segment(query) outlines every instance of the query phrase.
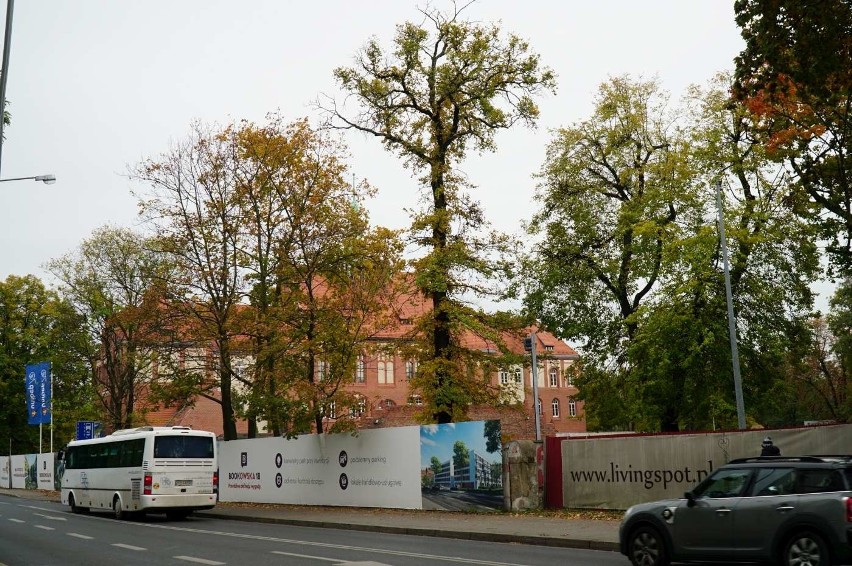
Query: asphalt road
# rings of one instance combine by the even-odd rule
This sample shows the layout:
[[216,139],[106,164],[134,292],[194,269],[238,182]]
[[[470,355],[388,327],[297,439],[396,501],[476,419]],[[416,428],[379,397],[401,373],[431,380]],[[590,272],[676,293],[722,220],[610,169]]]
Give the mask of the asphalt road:
[[483,542],[343,530],[254,523],[208,518],[192,517],[184,521],[168,521],[163,516],[153,515],[141,520],[118,521],[105,514],[74,515],[58,503],[0,497],[0,563],[8,566],[59,565],[97,566],[102,564],[151,565],[273,565],[410,566],[442,564],[472,564],[486,566],[541,566],[564,565],[604,566],[627,565],[627,558],[612,552]]

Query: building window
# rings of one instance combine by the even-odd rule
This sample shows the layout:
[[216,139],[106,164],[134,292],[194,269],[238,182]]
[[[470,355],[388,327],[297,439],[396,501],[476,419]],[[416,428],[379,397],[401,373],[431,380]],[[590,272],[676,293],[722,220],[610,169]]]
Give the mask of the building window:
[[522,383],[522,372],[521,368],[516,368],[514,372],[514,380],[516,384],[518,384]]
[[573,398],[569,398],[568,407],[569,416],[572,417],[576,417],[577,414],[576,409],[576,402]]
[[363,357],[359,356],[356,362],[355,383],[359,383],[361,384],[365,383],[365,365]]
[[501,368],[499,371],[499,376],[500,384],[503,385],[508,385],[509,379],[509,375],[507,370]]
[[559,387],[558,367],[552,364],[551,362],[551,366],[549,371],[549,375],[550,387]]
[[385,399],[382,403],[382,405],[386,408],[391,408],[395,406],[396,404],[393,400],[389,399]]
[[567,371],[567,385],[569,386],[573,386],[574,384],[574,379],[573,374],[570,370],[568,373]]
[[394,384],[394,365],[392,359],[386,355],[382,354],[378,358],[378,384]]
[[552,416],[555,417],[559,417],[560,415],[559,399],[555,398],[552,401],[551,405],[552,411]]
[[554,346],[550,345],[545,345],[545,351],[552,351],[554,350]]
[[325,381],[328,377],[328,372],[329,368],[328,366],[328,362],[324,360],[319,360],[316,364],[316,373],[317,381]]
[[414,378],[416,373],[417,367],[416,361],[412,360],[408,360],[406,363],[406,380],[410,382]]
[[364,398],[358,395],[355,400],[355,404],[351,408],[351,416],[358,418],[362,416],[366,411],[366,403]]
[[542,415],[542,403],[541,398],[538,398],[537,401],[537,408],[539,415]]
[[326,417],[329,419],[336,419],[336,405],[335,401],[331,401],[326,404]]
[[414,405],[421,406],[422,404],[422,397],[419,395],[413,395],[408,398],[408,404],[410,405]]

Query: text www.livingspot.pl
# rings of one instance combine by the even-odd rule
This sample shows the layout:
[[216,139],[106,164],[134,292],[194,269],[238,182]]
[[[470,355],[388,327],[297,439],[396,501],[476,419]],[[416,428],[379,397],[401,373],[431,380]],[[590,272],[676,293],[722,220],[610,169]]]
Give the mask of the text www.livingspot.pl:
[[678,470],[664,469],[633,469],[631,464],[625,469],[620,468],[619,464],[610,461],[610,470],[584,470],[570,471],[571,480],[575,482],[592,483],[640,483],[647,489],[651,489],[656,485],[662,484],[664,490],[669,484],[678,483],[694,484],[701,481],[713,471],[713,461],[708,460],[708,469],[693,469],[688,466]]

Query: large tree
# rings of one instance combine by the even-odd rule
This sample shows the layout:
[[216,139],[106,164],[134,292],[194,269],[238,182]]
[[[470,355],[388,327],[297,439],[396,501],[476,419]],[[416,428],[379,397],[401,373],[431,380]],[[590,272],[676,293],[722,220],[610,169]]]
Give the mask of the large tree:
[[348,182],[345,148],[326,133],[315,132],[304,120],[285,125],[279,116],[271,116],[265,125],[244,123],[223,134],[235,145],[237,202],[242,213],[241,262],[250,284],[248,294],[252,306],[246,332],[253,337],[255,382],[251,400],[256,412],[267,419],[275,434],[306,432],[312,424],[318,432],[345,421],[333,419],[359,402],[341,387],[354,379],[356,361],[369,337],[389,325],[401,269],[400,246],[396,233],[380,228],[371,228],[363,201],[373,191],[365,184],[354,186]]
[[461,419],[470,403],[477,400],[487,388],[468,371],[474,362],[464,360],[465,353],[458,339],[466,329],[489,334],[480,314],[464,306],[459,299],[465,292],[486,293],[488,287],[477,282],[499,279],[500,264],[488,256],[506,242],[496,235],[481,237],[485,221],[481,208],[465,195],[458,169],[468,150],[494,151],[496,133],[517,123],[534,124],[539,112],[533,96],[555,89],[554,73],[542,65],[525,41],[511,34],[505,38],[498,27],[463,21],[458,9],[448,15],[429,8],[423,10],[424,24],[406,23],[398,26],[392,49],[387,51],[373,39],[358,54],[354,66],[338,68],[334,75],[361,111],[349,110],[332,103],[326,107],[337,127],[353,129],[378,137],[388,150],[397,153],[420,177],[426,192],[425,207],[414,216],[410,232],[416,245],[429,253],[414,262],[417,288],[431,301],[431,312],[419,327],[425,337],[417,376],[410,386],[421,391],[430,420],[443,423]]
[[645,430],[703,429],[734,424],[735,409],[721,249],[717,226],[716,184],[720,185],[730,250],[731,280],[744,373],[744,388],[751,418],[769,424],[788,424],[775,421],[778,405],[768,395],[783,378],[789,354],[801,333],[812,301],[809,286],[818,271],[817,252],[809,225],[794,217],[785,203],[786,181],[754,138],[750,114],[729,100],[729,77],[719,76],[706,90],[695,87],[682,105],[672,108],[654,83],[615,78],[603,86],[593,118],[560,132],[549,150],[539,197],[543,206],[531,225],[544,234],[533,258],[534,274],[526,305],[566,338],[586,339],[584,373],[579,383],[591,427]]
[[224,439],[233,441],[237,436],[232,386],[240,377],[233,365],[234,336],[240,333],[235,326],[238,305],[242,296],[239,243],[241,212],[236,199],[234,146],[216,130],[196,123],[187,138],[156,159],[149,159],[139,164],[133,173],[135,178],[148,184],[150,189],[140,200],[140,212],[158,234],[158,248],[176,268],[176,274],[168,284],[174,295],[170,307],[181,312],[187,323],[183,328],[201,349],[214,348],[216,380],[207,380],[205,371],[199,374],[200,391],[221,405]]
[[852,150],[852,6],[848,0],[737,0],[735,4],[736,20],[747,46],[736,60],[736,94],[738,99],[745,102],[757,118],[763,142],[774,158],[784,163],[793,180],[790,200],[800,214],[813,218],[821,226],[833,266],[842,271],[852,269],[852,165],[850,157]]
[[83,324],[81,330],[88,334],[90,347],[84,353],[92,369],[93,387],[110,430],[132,427],[137,402],[147,390],[152,369],[153,355],[152,345],[163,338],[158,326],[162,282],[167,279],[168,267],[161,255],[151,249],[142,235],[129,229],[106,226],[98,229],[73,252],[49,262],[47,267],[61,283],[60,290],[77,312]]
[[226,438],[236,437],[236,417],[247,417],[253,437],[257,420],[264,419],[275,434],[293,434],[330,428],[339,412],[358,402],[341,387],[354,379],[356,361],[367,338],[381,328],[395,297],[394,286],[400,267],[400,245],[394,232],[370,227],[363,200],[371,191],[367,185],[353,186],[347,181],[346,150],[327,133],[317,133],[303,119],[286,125],[278,115],[271,115],[265,124],[239,122],[223,128],[195,126],[189,140],[159,159],[141,164],[136,175],[152,184],[152,197],[143,202],[143,213],[159,227],[157,246],[176,264],[178,277],[171,280],[170,290],[175,293],[169,309],[181,312],[187,322],[181,327],[187,338],[186,351],[205,353],[212,344],[216,359],[212,365],[218,379],[208,379],[209,361],[198,359],[195,368],[173,368],[162,391],[174,399],[202,394],[221,403]]
[[667,110],[668,96],[655,81],[637,81],[627,77],[617,77],[601,85],[593,115],[587,120],[558,130],[548,149],[536,198],[541,207],[530,223],[531,234],[541,236],[529,267],[534,276],[528,278],[526,305],[548,326],[566,338],[585,340],[588,352],[602,354],[601,359],[623,360],[625,344],[635,337],[638,323],[635,314],[659,282],[669,256],[690,216],[696,214],[696,189],[685,157],[686,138],[677,126],[677,118]]

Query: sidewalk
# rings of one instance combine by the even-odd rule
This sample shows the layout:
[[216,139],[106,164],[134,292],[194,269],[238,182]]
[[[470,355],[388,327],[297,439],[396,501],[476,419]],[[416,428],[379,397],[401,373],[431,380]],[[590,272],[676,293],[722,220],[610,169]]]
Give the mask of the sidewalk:
[[[214,509],[194,513],[197,517],[220,518],[244,521],[326,528],[332,528],[497,542],[506,542],[599,550],[618,551],[618,521],[574,519],[527,514],[479,513],[362,508],[298,506],[267,504],[220,503]],[[0,495],[31,499],[59,501],[59,492],[0,489]]]

